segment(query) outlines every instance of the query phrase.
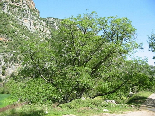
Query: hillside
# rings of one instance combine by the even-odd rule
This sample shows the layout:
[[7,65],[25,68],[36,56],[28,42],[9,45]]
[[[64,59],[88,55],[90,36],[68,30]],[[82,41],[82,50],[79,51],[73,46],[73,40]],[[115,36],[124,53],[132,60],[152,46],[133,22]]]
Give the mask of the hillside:
[[16,19],[19,25],[26,26],[29,31],[34,32],[40,35],[40,37],[50,37],[50,29],[53,25],[53,27],[57,25],[57,22],[59,22],[59,19],[53,18],[41,18],[39,12],[40,11],[36,9],[35,6],[34,2],[31,0],[1,0],[1,2],[0,6],[1,12],[5,13],[11,16],[12,16],[11,21],[14,17],[15,21]]
[[13,41],[16,41],[21,42],[26,39],[40,38],[43,40],[50,38],[51,38],[51,29],[57,29],[60,21],[62,21],[60,19],[51,17],[45,18],[41,18],[39,12],[40,11],[36,9],[33,0],[0,0],[0,45],[0,56],[1,60],[0,67],[0,77],[4,78],[6,76],[11,74],[18,66],[17,64],[20,62],[17,62],[16,66],[11,63],[5,63],[6,60],[11,59],[7,57],[10,56],[12,56],[12,51],[7,51],[9,50],[5,48],[12,47],[17,47],[17,45],[12,45]]

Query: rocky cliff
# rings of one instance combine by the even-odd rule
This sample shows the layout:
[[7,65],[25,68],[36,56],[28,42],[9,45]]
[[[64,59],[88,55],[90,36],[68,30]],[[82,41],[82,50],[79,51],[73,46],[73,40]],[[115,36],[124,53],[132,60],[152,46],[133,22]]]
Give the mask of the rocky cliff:
[[13,4],[17,6],[21,6],[22,7],[27,6],[31,9],[36,9],[35,6],[35,5],[33,1],[34,0],[0,0],[0,2],[6,2],[10,4]]
[[[39,36],[41,37],[48,37],[52,36],[49,34],[51,34],[50,29],[52,27],[56,28],[59,22],[59,19],[55,18],[42,18],[40,16],[39,10],[37,10],[33,1],[34,0],[0,0],[1,4],[1,12],[3,12],[7,13],[12,16],[20,22],[17,22],[21,25],[23,25],[27,27],[31,32],[35,32],[41,35]],[[50,20],[53,19],[51,20],[56,22],[48,24],[48,23],[52,21]]]
[[35,5],[33,1],[31,0],[1,0],[1,11],[7,13],[11,15],[16,19],[18,19],[19,23],[20,24],[25,26],[32,32],[36,32],[40,33],[40,36],[46,36],[46,37],[50,36],[50,31],[46,24],[47,23],[42,20],[41,19],[39,15],[39,11],[35,8]]
[[[57,30],[61,20],[57,18],[50,17],[46,18],[41,18],[40,15],[39,10],[37,10],[33,1],[34,0],[0,0],[0,12],[2,17],[0,21],[0,26],[1,24],[0,31],[0,77],[4,77],[10,75],[18,66],[18,64],[14,65],[6,63],[5,64],[5,59],[3,59],[3,55],[1,46],[3,43],[4,42],[10,38],[12,38],[8,35],[15,36],[17,36],[24,39],[30,38],[29,35],[33,36],[31,34],[27,34],[26,36],[26,33],[31,33],[37,35],[37,37],[45,39],[46,38],[50,38],[51,36],[51,29],[53,28]],[[5,26],[1,26],[4,24],[1,22],[7,23],[7,27]],[[9,55],[4,54],[7,56],[11,56],[11,54]],[[4,17],[3,13],[5,13],[5,17]],[[5,21],[6,19],[7,16],[7,21]],[[5,75],[3,74],[1,73],[5,73]]]

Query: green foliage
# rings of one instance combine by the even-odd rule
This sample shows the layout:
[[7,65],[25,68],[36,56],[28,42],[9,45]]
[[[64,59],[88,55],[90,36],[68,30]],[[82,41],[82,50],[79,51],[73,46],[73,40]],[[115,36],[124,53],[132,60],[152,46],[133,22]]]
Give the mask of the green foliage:
[[[26,101],[30,103],[52,103],[53,100],[54,102],[56,96],[55,93],[55,88],[54,88],[49,84],[45,82],[45,81],[40,78],[34,80],[32,79],[28,79],[30,80],[26,79],[22,81],[24,82],[17,83],[16,81],[10,81],[10,83],[7,83],[7,86],[12,88],[8,89],[10,90],[12,95],[15,95],[11,97],[14,99],[16,99],[17,98],[22,101]],[[16,89],[17,88],[19,89]]]
[[155,34],[152,33],[150,37],[149,38],[149,47],[153,53],[154,51],[155,53]]
[[[132,25],[130,20],[126,18],[110,17],[98,17],[96,13],[94,12],[89,14],[79,15],[76,17],[71,17],[71,18],[62,20],[58,30],[53,30],[52,34],[52,38],[44,39],[45,38],[40,38],[28,32],[27,33],[28,38],[25,39],[21,38],[14,38],[10,45],[11,50],[17,51],[13,53],[15,57],[20,56],[21,65],[22,65],[17,75],[12,76],[8,83],[9,88],[12,95],[16,98],[33,103],[58,102],[60,103],[69,102],[75,99],[80,98],[85,95],[85,96],[93,98],[100,96],[110,95],[113,94],[113,97],[121,95],[122,97],[127,95],[127,91],[134,86],[138,86],[138,89],[145,89],[153,86],[153,82],[150,80],[154,78],[149,74],[145,72],[150,71],[149,67],[144,63],[135,60],[131,61],[126,61],[126,56],[135,49],[139,47],[138,46],[134,39],[135,29]],[[13,34],[15,30],[11,31]],[[147,68],[144,72],[144,68]]]
[[3,64],[2,69],[2,75],[5,76],[6,65],[5,67]]
[[[153,32],[149,38],[149,47],[152,52],[155,52],[155,34]],[[155,57],[152,58],[155,59]]]
[[0,83],[0,94],[9,94],[9,89],[5,82],[4,81],[5,80],[2,80],[3,82]]
[[[57,64],[59,68],[61,74],[68,80],[66,74],[68,74],[72,77],[69,81],[73,78],[73,79],[70,83],[78,80],[79,85],[83,85],[83,81],[79,82],[79,78],[86,79],[85,84],[83,89],[79,91],[75,90],[77,93],[81,93],[80,98],[83,93],[87,92],[92,89],[99,93],[90,93],[92,97],[103,93],[107,94],[113,91],[126,81],[128,75],[127,75],[125,70],[121,71],[117,70],[117,65],[121,63],[121,62],[125,62],[125,57],[127,53],[134,49],[137,45],[133,41],[133,37],[135,30],[132,26],[130,21],[126,18],[108,17],[99,17],[93,12],[90,14],[84,14],[83,17],[80,15],[75,18],[73,17],[63,20],[57,34],[51,43],[53,47]],[[124,66],[122,65],[121,70]],[[116,67],[116,70],[112,70],[115,69]],[[58,77],[61,78],[63,77]]]
[[0,78],[0,82],[2,82],[3,81],[1,77]]

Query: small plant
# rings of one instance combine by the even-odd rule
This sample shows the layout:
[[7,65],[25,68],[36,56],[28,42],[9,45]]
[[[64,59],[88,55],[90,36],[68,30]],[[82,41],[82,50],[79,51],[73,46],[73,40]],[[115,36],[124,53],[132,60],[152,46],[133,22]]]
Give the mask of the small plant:
[[2,67],[2,76],[5,76],[6,71],[5,73],[6,67],[4,64]]
[[0,78],[0,82],[2,82],[3,81],[1,77]]

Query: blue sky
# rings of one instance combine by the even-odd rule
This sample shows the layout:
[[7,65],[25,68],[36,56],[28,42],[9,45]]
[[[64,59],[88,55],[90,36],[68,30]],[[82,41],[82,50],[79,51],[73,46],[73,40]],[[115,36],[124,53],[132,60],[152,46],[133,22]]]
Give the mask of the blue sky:
[[[152,65],[154,64],[154,60],[152,58],[154,54],[153,53],[148,51],[148,45],[147,40],[148,42],[148,35],[149,37],[153,31],[155,34],[155,0],[33,0],[36,6],[36,7],[40,12],[40,16],[45,18],[48,17],[53,17],[63,19],[63,18],[67,18],[72,16],[77,16],[78,14],[82,14],[88,12],[96,11],[99,16],[102,17],[115,16],[122,17],[126,17],[132,21],[132,25],[137,29],[137,36],[136,41],[139,43],[143,43],[144,50],[139,50],[138,52],[134,54],[134,57],[138,56],[144,58],[148,58],[148,62],[151,66]],[[87,11],[85,10],[88,9]]]

